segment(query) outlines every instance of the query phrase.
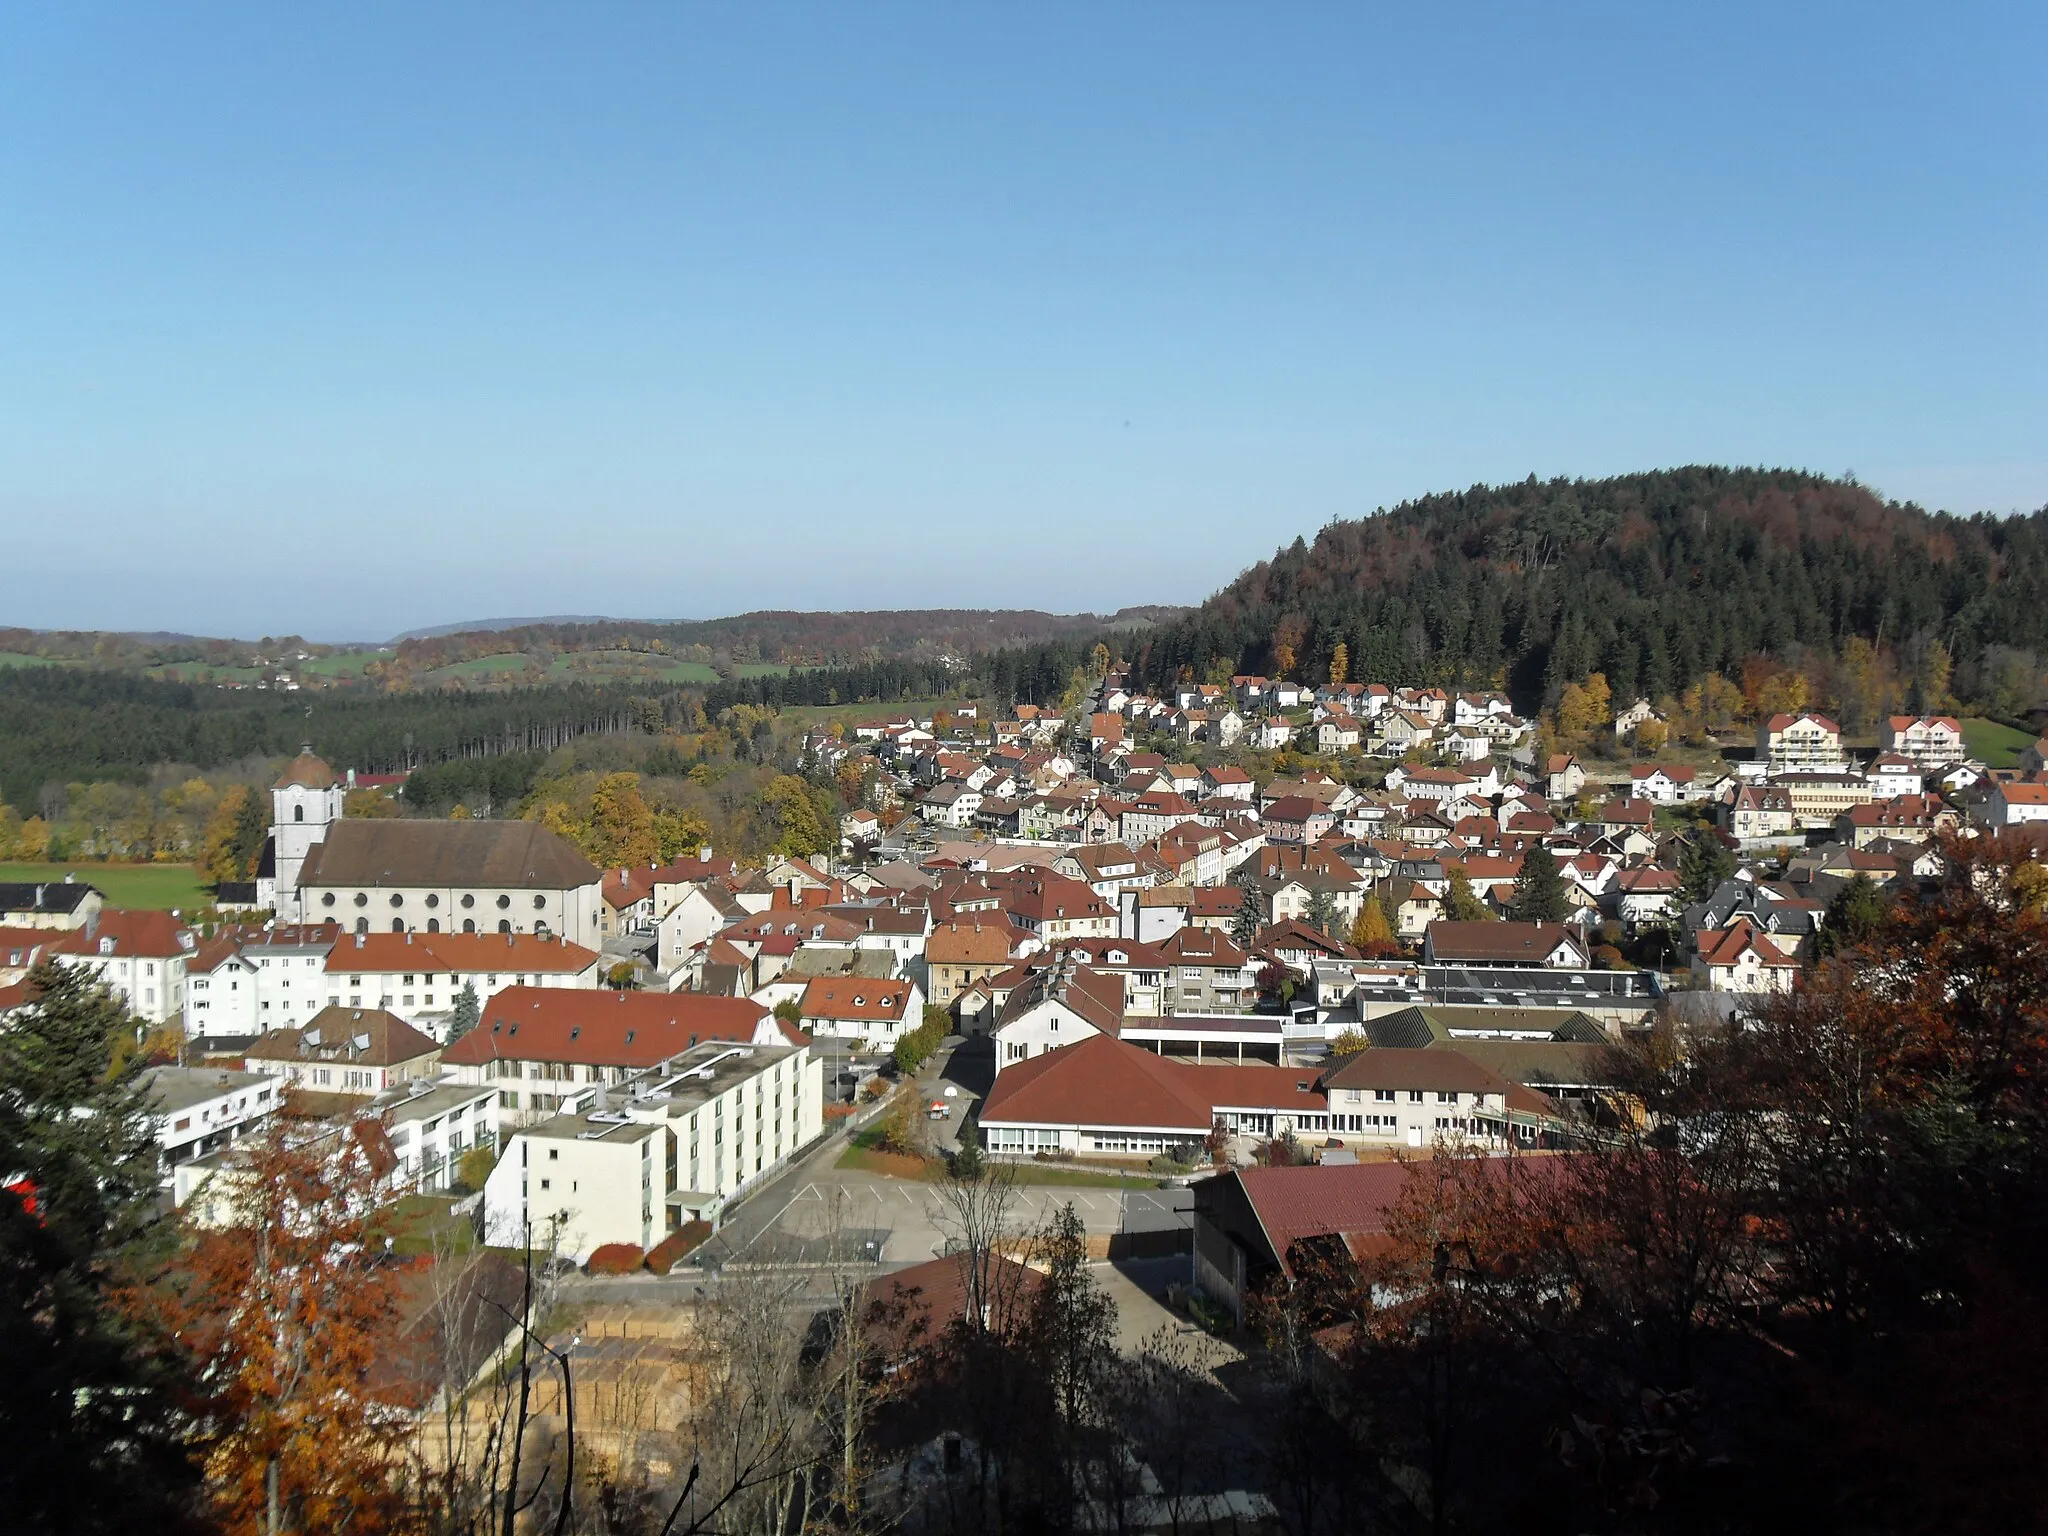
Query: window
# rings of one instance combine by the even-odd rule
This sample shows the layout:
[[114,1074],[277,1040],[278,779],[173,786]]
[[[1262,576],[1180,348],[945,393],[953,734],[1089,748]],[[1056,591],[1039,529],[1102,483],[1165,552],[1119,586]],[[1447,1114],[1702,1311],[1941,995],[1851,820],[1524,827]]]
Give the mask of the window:
[[425,897],[425,906],[431,910],[438,907],[440,899],[437,893],[431,893]]
[[505,934],[509,935],[512,931],[512,927],[508,920],[500,920],[497,931],[501,934]]
[[466,934],[474,934],[476,930],[475,920],[471,919],[464,919],[462,927],[462,932]]
[[1411,1090],[1409,1093],[1409,1102],[1414,1103],[1420,1103],[1424,1102],[1425,1096],[1424,1091],[1420,1090]]
[[1379,1102],[1394,1102],[1396,1098],[1396,1090],[1390,1089],[1377,1089],[1374,1094],[1375,1100]]
[[535,910],[544,910],[546,899],[544,895],[536,894],[532,899],[532,904]]
[[[332,891],[323,894],[321,901],[322,906],[330,908],[334,906],[336,902],[336,896]],[[267,966],[269,962],[267,958],[263,963]]]
[[501,911],[510,907],[510,896],[502,894],[497,899],[496,905]]
[[1455,1091],[1444,1092],[1440,1091],[1436,1096],[1437,1102],[1441,1104],[1455,1104],[1459,1102],[1459,1094]]
[[391,921],[391,932],[398,934],[402,934],[405,930],[405,925],[402,918],[393,918]]
[[359,891],[354,898],[354,905],[359,908],[366,906],[368,899],[367,894]]
[[461,906],[465,909],[473,908],[475,904],[475,898],[473,894],[465,894],[461,899]]
[[540,1181],[540,1186],[543,1191],[551,1189],[551,1180],[543,1177]]

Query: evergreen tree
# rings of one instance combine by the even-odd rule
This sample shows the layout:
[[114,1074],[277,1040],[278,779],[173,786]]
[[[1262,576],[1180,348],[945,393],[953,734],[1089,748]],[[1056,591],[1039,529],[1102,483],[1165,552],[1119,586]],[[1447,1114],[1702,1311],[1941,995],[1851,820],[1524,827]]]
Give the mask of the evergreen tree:
[[1537,843],[1525,855],[1522,869],[1517,879],[1508,915],[1513,921],[1555,923],[1564,921],[1570,914],[1565,881],[1552,854],[1547,847]]
[[1687,841],[1680,856],[1679,869],[1685,901],[1690,904],[1707,900],[1720,885],[1734,876],[1736,869],[1733,854],[1717,833],[1710,829],[1704,829]]
[[30,974],[39,996],[0,1033],[0,1167],[20,1181],[0,1194],[0,1425],[10,1449],[0,1474],[0,1501],[10,1530],[125,1531],[173,1528],[176,1505],[191,1482],[189,1465],[174,1432],[171,1369],[116,1302],[151,1231],[158,1185],[158,1156],[139,1054],[116,1067],[115,1037],[131,1029],[125,1010],[89,972],[45,963]]
[[1338,914],[1333,897],[1327,889],[1319,887],[1311,893],[1306,913],[1306,922],[1319,932],[1332,938],[1336,937],[1335,926]]
[[233,860],[241,872],[237,878],[246,879],[255,877],[270,828],[270,811],[269,796],[257,790],[248,790],[237,807],[231,846]]
[[472,980],[466,982],[458,994],[448,1028],[447,1043],[451,1044],[471,1031],[480,1021],[481,1009],[480,1000]]
[[1857,873],[1828,903],[1821,928],[1814,938],[1812,951],[1817,959],[1845,951],[1870,940],[1882,927],[1888,904],[1880,888],[1865,874]]
[[1264,926],[1264,904],[1255,886],[1248,878],[1241,885],[1242,896],[1238,910],[1232,921],[1232,938],[1239,947],[1248,951],[1252,948],[1259,930]]

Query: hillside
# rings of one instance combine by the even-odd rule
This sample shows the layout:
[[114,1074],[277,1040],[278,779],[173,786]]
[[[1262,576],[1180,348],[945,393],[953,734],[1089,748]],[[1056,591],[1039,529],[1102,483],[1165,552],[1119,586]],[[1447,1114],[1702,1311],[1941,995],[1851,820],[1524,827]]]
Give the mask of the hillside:
[[1816,682],[1815,698],[1868,720],[1885,707],[1963,697],[2010,717],[2040,703],[2041,653],[2048,650],[2048,511],[2013,519],[1932,515],[1846,482],[1790,471],[1691,467],[1594,481],[1530,481],[1425,497],[1364,518],[1334,522],[1251,568],[1185,618],[1162,627],[1135,651],[1142,680],[1248,671],[1325,679],[1339,644],[1347,648],[1349,678],[1393,683],[1504,684],[1525,708],[1554,700],[1564,683],[1603,670],[1617,698],[1673,695],[1712,672],[1734,679],[1768,666],[1800,669]]

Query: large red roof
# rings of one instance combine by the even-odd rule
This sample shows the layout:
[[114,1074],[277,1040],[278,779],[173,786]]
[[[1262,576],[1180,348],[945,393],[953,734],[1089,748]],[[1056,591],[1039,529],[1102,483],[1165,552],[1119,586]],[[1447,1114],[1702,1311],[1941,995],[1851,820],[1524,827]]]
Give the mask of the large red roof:
[[598,952],[566,941],[527,934],[411,933],[403,934],[363,934],[340,940],[328,953],[324,968],[331,972],[366,972],[579,973],[597,962]]
[[477,1025],[443,1052],[445,1066],[479,1065],[499,1058],[628,1067],[650,1066],[706,1040],[752,1041],[768,1011],[748,999],[681,993],[645,993],[513,986],[491,996]]
[[1207,1132],[1214,1124],[1216,1107],[1324,1109],[1328,1097],[1315,1089],[1313,1071],[1267,1066],[1202,1066],[1171,1060],[1104,1034],[1003,1068],[980,1113],[981,1122],[1132,1127]]

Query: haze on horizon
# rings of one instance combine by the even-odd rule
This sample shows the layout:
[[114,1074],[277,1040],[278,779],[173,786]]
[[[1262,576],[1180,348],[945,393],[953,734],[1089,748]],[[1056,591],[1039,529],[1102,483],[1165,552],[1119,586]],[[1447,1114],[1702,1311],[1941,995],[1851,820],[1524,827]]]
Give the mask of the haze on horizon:
[[892,5],[316,12],[261,6],[77,6],[15,13],[0,73],[0,518],[9,573],[0,624],[366,640],[477,616],[574,613],[690,619],[764,608],[1030,607],[1065,612],[1196,601],[1293,535],[1421,493],[1536,475],[1594,476],[1696,461],[1851,470],[1883,493],[1962,513],[2048,504],[2048,312],[2037,257],[2048,241],[2048,10],[2007,5],[1472,9],[1450,13],[1139,7],[973,10]]

